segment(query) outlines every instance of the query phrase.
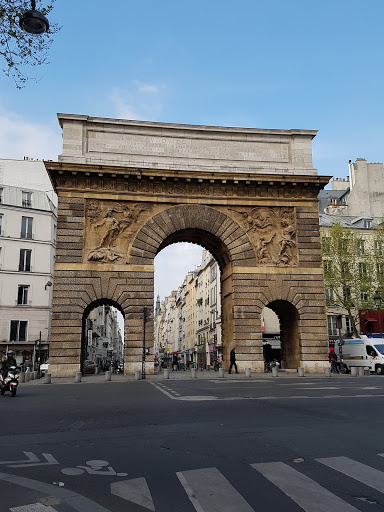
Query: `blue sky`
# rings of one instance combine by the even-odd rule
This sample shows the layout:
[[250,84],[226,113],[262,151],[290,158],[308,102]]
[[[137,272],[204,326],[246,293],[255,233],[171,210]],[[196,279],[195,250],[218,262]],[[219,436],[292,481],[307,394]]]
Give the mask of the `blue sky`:
[[0,75],[0,158],[22,158],[26,156],[56,160],[61,150],[61,135],[56,112],[83,114],[93,116],[147,120],[164,122],[285,129],[295,128],[320,130],[313,143],[314,165],[320,173],[343,178],[347,176],[347,162],[360,157],[372,162],[384,162],[383,137],[384,42],[383,34],[384,2],[380,0],[325,0],[318,2],[303,0],[262,2],[255,0],[196,0],[192,2],[169,0],[113,1],[57,0],[49,18],[62,26],[50,54],[50,64],[37,70],[39,80],[19,92],[5,75]]

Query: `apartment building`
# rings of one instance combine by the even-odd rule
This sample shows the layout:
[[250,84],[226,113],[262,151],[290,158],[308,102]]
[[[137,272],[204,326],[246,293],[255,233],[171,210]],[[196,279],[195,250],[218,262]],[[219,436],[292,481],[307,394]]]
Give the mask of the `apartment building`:
[[55,252],[55,242],[57,198],[53,190],[43,162],[27,160],[20,161],[1,159],[0,164],[0,344],[3,357],[11,349],[15,351],[18,365],[27,360],[31,365],[46,361],[49,350],[54,258]]

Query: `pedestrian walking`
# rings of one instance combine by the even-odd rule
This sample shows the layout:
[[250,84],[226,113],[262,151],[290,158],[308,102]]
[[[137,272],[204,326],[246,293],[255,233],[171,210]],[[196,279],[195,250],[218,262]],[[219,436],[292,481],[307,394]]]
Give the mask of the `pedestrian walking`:
[[329,353],[329,361],[331,364],[331,373],[334,373],[332,372],[339,374],[340,372],[337,363],[337,356],[335,352],[333,347],[331,347]]
[[227,373],[231,374],[232,368],[234,365],[236,374],[240,373],[238,371],[237,365],[236,362],[235,346],[230,352],[230,363],[229,372]]

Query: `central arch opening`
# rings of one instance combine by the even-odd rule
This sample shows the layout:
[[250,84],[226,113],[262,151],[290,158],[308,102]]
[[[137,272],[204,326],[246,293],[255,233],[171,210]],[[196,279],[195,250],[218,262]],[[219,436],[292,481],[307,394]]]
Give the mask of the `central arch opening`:
[[[163,243],[155,259],[155,303],[154,350],[155,370],[160,371],[164,368],[169,368],[176,372],[194,368],[204,371],[216,370],[223,365],[221,275],[219,263],[208,250],[197,244],[201,238],[190,230],[186,230]],[[188,235],[195,243],[176,242],[176,240],[183,239]]]

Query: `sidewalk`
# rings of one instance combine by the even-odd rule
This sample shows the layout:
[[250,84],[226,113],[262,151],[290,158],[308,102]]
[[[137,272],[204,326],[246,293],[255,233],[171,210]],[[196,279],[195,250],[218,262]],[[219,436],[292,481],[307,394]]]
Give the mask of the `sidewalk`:
[[[169,380],[217,380],[252,381],[284,379],[318,379],[325,378],[330,379],[351,377],[350,375],[338,374],[333,374],[329,378],[323,373],[306,373],[303,377],[299,377],[298,372],[290,370],[279,370],[278,377],[273,377],[271,373],[252,373],[250,377],[246,377],[245,372],[237,374],[233,373],[231,374],[225,373],[223,377],[219,377],[219,372],[214,370],[206,371],[196,371],[196,378],[192,378],[191,370],[181,370],[175,371],[169,370]],[[88,375],[82,376],[81,383],[75,383],[75,377],[52,377],[51,384],[70,384],[93,383],[100,383],[109,382],[105,380],[105,374],[100,374],[96,375]],[[133,374],[128,375],[112,374],[110,382],[131,382],[136,380]],[[164,370],[152,374],[147,374],[145,380],[150,381],[164,381]],[[39,379],[20,384],[30,386],[45,384],[45,378]]]

